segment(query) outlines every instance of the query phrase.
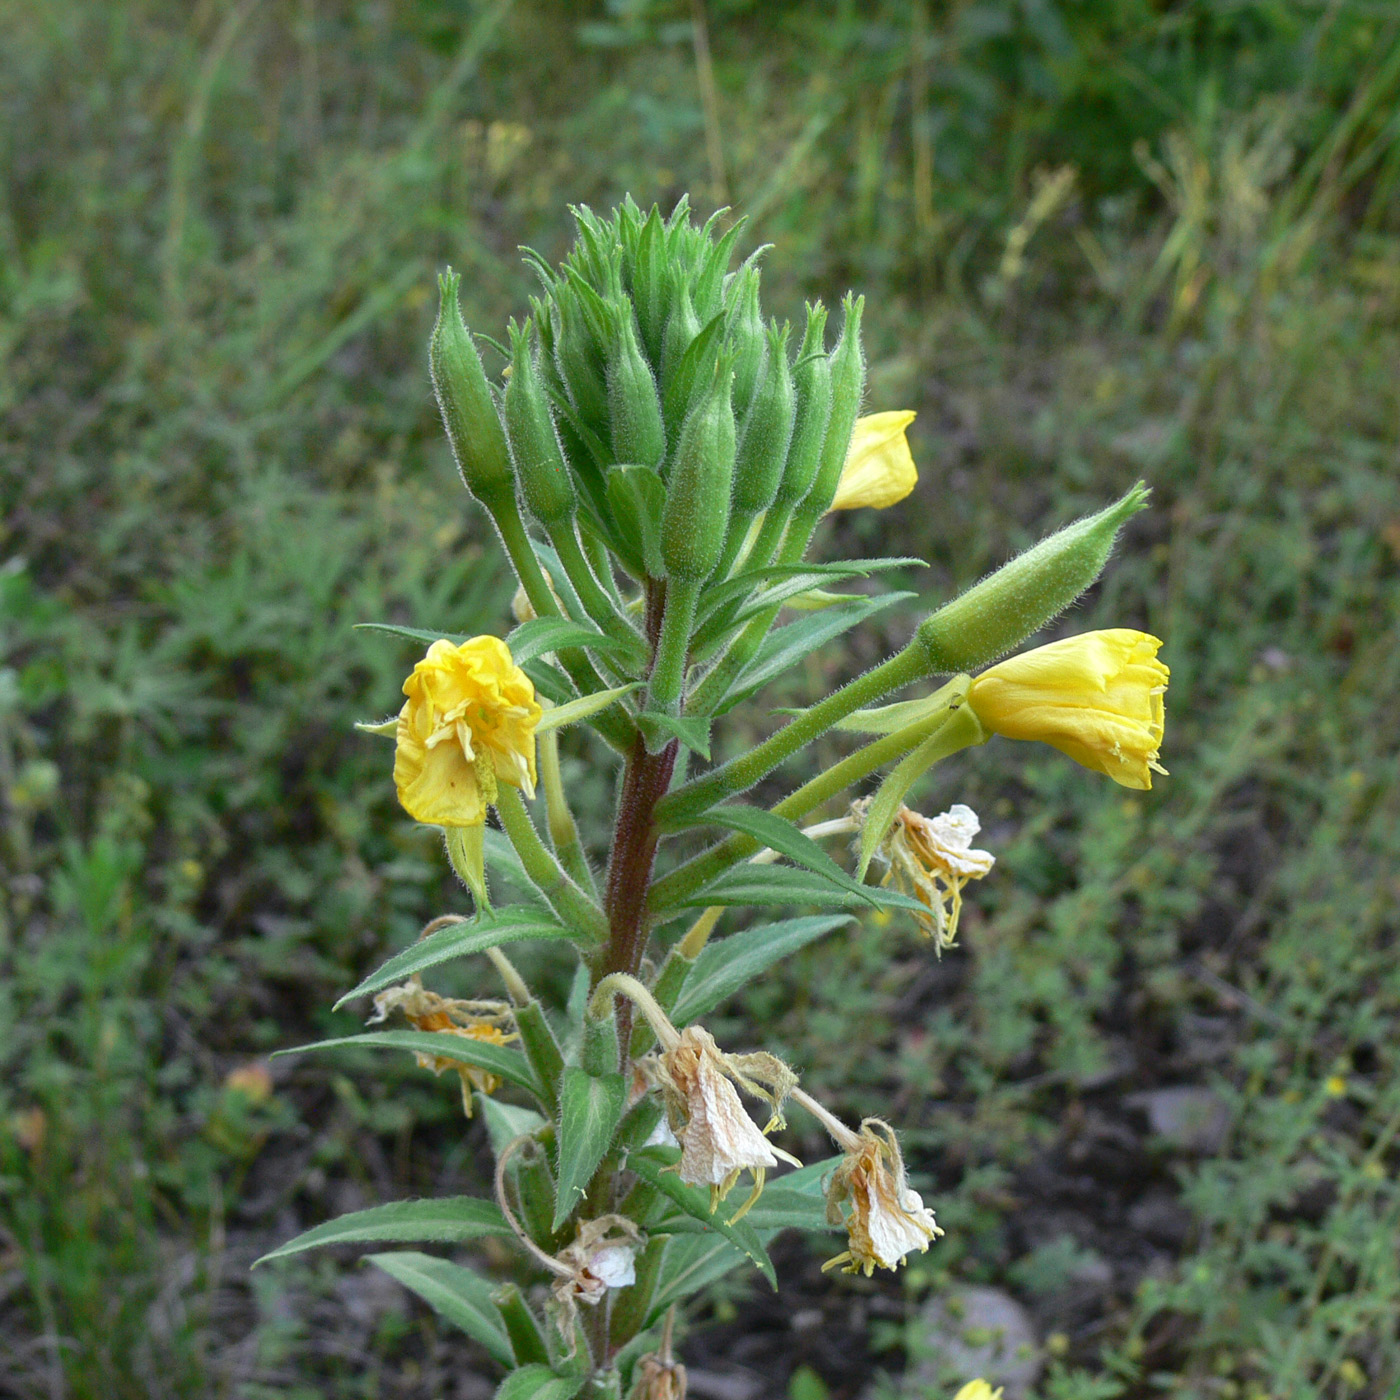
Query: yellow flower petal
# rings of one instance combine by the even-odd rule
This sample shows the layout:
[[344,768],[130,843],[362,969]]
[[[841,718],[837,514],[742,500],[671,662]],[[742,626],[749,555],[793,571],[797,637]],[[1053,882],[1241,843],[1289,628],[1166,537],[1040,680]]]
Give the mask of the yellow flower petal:
[[917,472],[904,431],[917,415],[911,411],[891,411],[866,416],[857,420],[843,470],[830,510],[866,507],[885,508],[909,496],[917,482]]
[[1012,739],[1029,739],[1048,743],[1084,766],[1104,774],[1129,789],[1151,789],[1151,772],[1166,772],[1157,762],[1164,731],[1164,697],[1170,670],[1156,658],[1161,640],[1131,629],[1109,629],[1067,638],[1007,659],[976,677],[969,688],[968,702],[984,728]]
[[499,780],[533,793],[536,777],[534,732],[542,714],[529,678],[515,664],[501,639],[483,635],[457,645],[444,639],[434,642],[404,684],[405,703],[397,721],[394,778],[401,805],[419,822],[449,827],[479,825],[485,821],[487,806],[495,797]]

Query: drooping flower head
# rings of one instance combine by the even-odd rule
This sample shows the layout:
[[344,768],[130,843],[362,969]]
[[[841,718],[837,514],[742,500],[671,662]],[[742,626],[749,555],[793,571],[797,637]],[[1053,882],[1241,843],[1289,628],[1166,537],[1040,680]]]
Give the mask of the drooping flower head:
[[536,778],[535,731],[542,714],[529,677],[515,665],[503,640],[481,635],[458,645],[443,639],[434,642],[403,686],[406,701],[397,720],[394,779],[401,804],[417,821],[449,828],[481,825],[502,781],[533,795]]
[[1145,790],[1152,787],[1151,773],[1166,773],[1157,761],[1164,730],[1164,696],[1170,672],[1157,658],[1160,639],[1132,629],[1108,629],[1070,637],[1009,658],[974,677],[966,700],[985,729],[1009,738],[1036,740],[1050,744],[1082,765],[1105,774],[1124,787]]
[[[517,1037],[505,1029],[511,1022],[511,1009],[506,1003],[494,1001],[473,1001],[442,997],[424,988],[417,974],[407,982],[378,993],[374,999],[375,1012],[367,1024],[381,1023],[394,1011],[400,1011],[416,1030],[446,1033],[495,1045],[506,1045]],[[469,1119],[473,1116],[473,1088],[489,1095],[499,1087],[500,1079],[487,1070],[445,1057],[414,1051],[417,1063],[439,1075],[448,1070],[456,1071],[460,1079],[464,1112]]]
[[709,1032],[697,1024],[679,1032],[679,1042],[652,1061],[652,1073],[661,1090],[669,1124],[683,1150],[678,1175],[686,1184],[711,1186],[714,1202],[725,1198],[745,1169],[753,1174],[755,1186],[749,1205],[761,1190],[767,1168],[776,1166],[780,1157],[791,1162],[795,1160],[772,1145],[747,1114],[734,1084],[767,1101],[773,1110],[765,1132],[783,1125],[781,1105],[797,1078],[777,1057],[762,1053],[730,1055],[721,1052]]
[[[970,846],[981,827],[976,814],[965,804],[955,804],[947,811],[931,819],[907,807],[900,808],[889,833],[876,852],[876,858],[889,865],[885,880],[924,904],[928,912],[918,918],[922,932],[934,941],[937,953],[954,945],[962,906],[961,891],[969,880],[983,878],[996,862],[991,853]],[[853,814],[861,821],[869,805],[869,798],[853,804]]]
[[833,511],[863,507],[885,508],[909,496],[917,483],[917,472],[906,437],[906,429],[916,416],[913,411],[888,411],[862,417],[856,421],[851,442],[835,495],[829,508]]
[[825,1263],[823,1270],[841,1266],[844,1272],[871,1275],[876,1266],[893,1270],[913,1250],[924,1252],[932,1240],[943,1233],[917,1193],[907,1185],[904,1166],[893,1129],[880,1119],[864,1119],[855,1144],[849,1148],[827,1184],[827,1219],[833,1225],[845,1224],[848,1234],[848,1250]]

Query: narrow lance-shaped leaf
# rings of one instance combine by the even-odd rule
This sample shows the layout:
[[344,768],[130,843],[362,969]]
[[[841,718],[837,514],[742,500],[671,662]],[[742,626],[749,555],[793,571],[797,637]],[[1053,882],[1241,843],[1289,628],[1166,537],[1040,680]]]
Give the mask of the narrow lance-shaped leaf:
[[552,1229],[557,1232],[569,1217],[611,1144],[626,1105],[626,1084],[620,1072],[593,1077],[575,1065],[564,1069],[561,1093],[556,1206]]
[[851,916],[804,916],[757,927],[708,944],[695,962],[672,1010],[672,1019],[681,1027],[709,1011],[755,979],[771,966],[827,934],[852,922]]
[[916,595],[906,592],[894,592],[809,614],[771,633],[753,659],[718,706],[718,713],[724,713],[789,670],[812,651],[895,603]]
[[271,1260],[330,1245],[373,1242],[452,1243],[489,1236],[509,1236],[511,1231],[498,1207],[492,1202],[471,1197],[461,1196],[392,1202],[340,1216],[304,1232],[255,1261],[254,1267]]
[[567,618],[542,616],[520,624],[506,636],[505,641],[515,664],[520,665],[546,653],[572,648],[584,647],[597,651],[613,653],[626,649],[624,644],[594,628]]
[[539,1097],[542,1091],[529,1064],[521,1053],[503,1046],[445,1032],[426,1032],[410,1030],[391,1030],[330,1039],[275,1052],[277,1056],[340,1048],[378,1048],[406,1050],[480,1068]]
[[571,1400],[582,1389],[585,1378],[582,1372],[561,1374],[552,1368],[541,1364],[533,1364],[518,1369],[504,1379],[495,1392],[495,1400]]
[[858,886],[853,889],[842,888],[809,871],[791,867],[742,863],[680,902],[687,907],[732,906],[776,907],[794,905],[849,908],[864,905],[904,908],[919,912],[925,909],[918,901],[889,889],[873,886]]
[[685,1213],[715,1230],[744,1253],[776,1290],[776,1275],[771,1261],[756,1231],[743,1219],[735,1221],[730,1218],[741,1202],[742,1197],[721,1202],[711,1213],[709,1191],[682,1183],[673,1168],[677,1159],[675,1148],[648,1148],[628,1155],[627,1166],[641,1179],[667,1197]]
[[765,846],[793,860],[842,888],[861,892],[862,898],[868,897],[864,890],[827,852],[790,822],[773,812],[757,807],[736,804],[710,808],[702,817],[705,823],[720,825],[756,839]]
[[451,959],[481,952],[491,947],[529,939],[571,939],[572,932],[538,906],[509,906],[491,913],[443,928],[419,940],[390,959],[336,1003],[337,1009],[356,997],[368,995],[403,981],[412,975]]
[[435,1311],[475,1340],[502,1366],[513,1367],[514,1355],[499,1312],[491,1297],[493,1285],[468,1268],[416,1252],[393,1252],[369,1256],[369,1262],[388,1273],[430,1305]]
[[628,694],[640,688],[641,683],[637,682],[583,696],[544,711],[536,729],[536,733],[558,729],[581,721],[606,708]]

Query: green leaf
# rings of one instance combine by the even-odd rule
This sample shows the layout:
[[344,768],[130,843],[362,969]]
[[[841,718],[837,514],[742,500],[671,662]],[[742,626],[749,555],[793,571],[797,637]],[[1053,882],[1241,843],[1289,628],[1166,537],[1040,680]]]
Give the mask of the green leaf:
[[411,1030],[394,1030],[334,1038],[274,1052],[278,1056],[337,1048],[383,1048],[408,1050],[480,1068],[539,1097],[542,1091],[529,1064],[520,1052],[506,1047],[445,1032],[427,1032]]
[[253,1266],[311,1249],[336,1244],[377,1242],[452,1243],[488,1236],[508,1236],[512,1233],[495,1203],[471,1197],[460,1196],[432,1199],[393,1202],[344,1215],[310,1229],[258,1259]]
[[688,749],[709,761],[711,720],[704,716],[674,716],[651,711],[643,711],[637,718],[637,724],[647,738],[653,740],[675,738]]
[[481,952],[490,947],[528,939],[563,940],[573,936],[555,917],[536,906],[508,906],[489,915],[483,914],[469,922],[451,925],[422,938],[390,959],[335,1003],[337,1009],[356,997],[367,995],[403,981],[413,974],[455,958]]
[[492,1096],[475,1091],[474,1100],[485,1122],[493,1155],[498,1157],[508,1144],[517,1137],[534,1133],[545,1126],[547,1119],[533,1109],[506,1103]]
[[529,878],[513,846],[503,832],[487,826],[484,833],[484,849],[488,875],[504,879],[521,898],[521,902],[530,906],[528,910],[512,905],[497,911],[496,917],[523,915],[528,912],[542,921],[552,925],[558,923],[557,918],[541,900],[538,889]]
[[818,586],[903,567],[928,568],[926,561],[909,557],[884,557],[867,560],[834,561],[826,564],[806,562],[800,564],[771,566],[738,574],[705,590],[698,612],[698,619],[702,622],[718,609],[725,605],[761,589],[773,595],[754,611],[784,600],[775,593],[778,585],[793,584],[785,596],[790,597]]
[[606,492],[619,535],[641,544],[641,562],[652,577],[661,577],[665,573],[660,553],[660,526],[666,502],[666,486],[655,469],[640,465],[622,464],[609,468],[606,478]]
[[768,810],[746,805],[729,805],[708,809],[701,819],[703,823],[719,825],[752,837],[778,853],[786,856],[843,888],[861,892],[862,899],[870,898],[863,887],[833,860],[826,851],[789,821]]
[[539,657],[525,661],[522,668],[534,684],[538,694],[561,706],[577,698],[577,690],[561,670]]
[[571,1400],[582,1389],[585,1378],[582,1373],[559,1373],[549,1366],[532,1364],[514,1371],[502,1381],[495,1393],[495,1400]]
[[640,688],[640,681],[621,686],[577,698],[564,704],[545,710],[536,729],[537,734],[560,728],[580,721],[608,707],[624,696]]
[[614,1073],[593,1077],[574,1065],[564,1070],[561,1094],[556,1206],[552,1229],[557,1232],[571,1213],[612,1142],[626,1105],[626,1086],[622,1074]]
[[825,1194],[821,1183],[844,1159],[838,1155],[804,1167],[766,1186],[759,1200],[745,1218],[762,1234],[788,1228],[795,1228],[810,1232],[824,1232],[837,1228],[827,1224]]
[[673,1236],[668,1243],[659,1274],[656,1291],[645,1324],[652,1326],[673,1303],[680,1301],[748,1262],[744,1254],[722,1238],[706,1233]]
[[776,1275],[770,1259],[756,1231],[743,1219],[735,1221],[730,1218],[745,1198],[742,1186],[711,1213],[709,1189],[687,1185],[680,1180],[674,1169],[678,1156],[675,1148],[644,1148],[628,1155],[627,1166],[642,1180],[667,1197],[686,1214],[715,1230],[736,1247],[761,1271],[776,1290]]
[[741,674],[718,707],[717,713],[724,713],[790,669],[811,652],[893,604],[917,595],[909,592],[893,592],[807,615],[769,634],[749,665]]
[[514,1355],[499,1312],[491,1297],[494,1285],[468,1268],[416,1252],[393,1252],[368,1256],[368,1261],[389,1274],[420,1297],[442,1316],[475,1340],[500,1364],[507,1367],[514,1366]]
[[572,648],[586,648],[597,651],[614,652],[626,649],[624,644],[592,627],[563,617],[539,617],[520,624],[507,635],[505,642],[517,666],[544,654]]
[[469,639],[469,634],[457,632],[443,632],[392,624],[370,622],[354,624],[355,630],[369,630],[381,632],[415,641],[427,646],[438,640],[446,640],[454,644],[461,644]]
[[696,960],[671,1012],[672,1018],[678,1025],[683,1026],[714,1008],[776,963],[827,934],[852,922],[850,915],[801,917],[752,928],[724,939],[710,942]]
[[754,865],[745,861],[680,902],[686,907],[731,906],[777,907],[804,904],[831,907],[852,908],[868,905],[906,909],[918,913],[926,913],[926,907],[913,898],[886,887],[862,885],[850,890],[837,887],[824,878],[806,870],[774,865]]

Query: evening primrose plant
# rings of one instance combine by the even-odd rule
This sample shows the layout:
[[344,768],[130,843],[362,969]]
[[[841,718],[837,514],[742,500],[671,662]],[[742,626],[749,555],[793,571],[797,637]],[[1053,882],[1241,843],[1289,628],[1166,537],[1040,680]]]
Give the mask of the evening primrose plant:
[[[394,1248],[370,1258],[476,1340],[503,1373],[498,1396],[683,1396],[686,1380],[671,1346],[677,1304],[729,1270],[749,1265],[775,1283],[767,1242],[783,1227],[838,1233],[828,1267],[870,1275],[927,1248],[942,1232],[908,1176],[896,1128],[876,1111],[852,1126],[804,1090],[797,1069],[762,1049],[719,1044],[702,1018],[781,959],[847,925],[860,910],[888,910],[940,951],[954,943],[965,887],[994,868],[966,804],[925,816],[904,800],[941,759],[996,736],[1044,742],[1127,787],[1148,788],[1158,767],[1167,674],[1154,637],[1120,628],[1015,651],[1095,581],[1144,488],[1057,533],[926,617],[903,648],[857,679],[780,718],[767,738],[720,762],[734,711],[765,712],[764,688],[907,594],[842,588],[918,560],[808,560],[812,538],[830,510],[893,505],[915,486],[905,410],[863,415],[862,299],[847,296],[833,337],[826,307],[810,304],[800,329],[762,317],[759,251],[733,268],[742,224],[694,223],[684,200],[668,218],[627,201],[607,219],[577,209],[578,240],[558,268],[529,253],[541,290],[500,342],[474,339],[460,318],[457,276],[446,272],[429,352],[433,384],[465,487],[490,517],[518,581],[517,625],[504,636],[388,628],[424,644],[396,718],[363,727],[394,740],[393,783],[408,815],[443,832],[445,855],[471,895],[471,912],[443,915],[343,999],[372,998],[371,1032],[319,1044],[411,1051],[426,1069],[457,1074],[467,1115],[484,1115],[494,1158],[492,1195],[387,1203],[314,1228],[269,1258],[337,1242],[456,1245],[493,1237],[516,1257],[514,1282],[441,1256]],[[617,774],[604,866],[588,859],[560,772],[558,732],[570,725],[593,731],[593,760]],[[571,946],[578,961],[567,1011],[545,1008],[506,951],[523,940]],[[833,1141],[832,1156],[803,1165],[773,1139],[792,1114],[808,1114]],[[424,984],[447,961],[477,957],[478,997],[450,999]],[[818,772],[809,747],[845,730],[847,755]],[[756,910],[742,930],[715,937],[724,912]],[[763,779],[788,788],[776,803],[751,796]]]

